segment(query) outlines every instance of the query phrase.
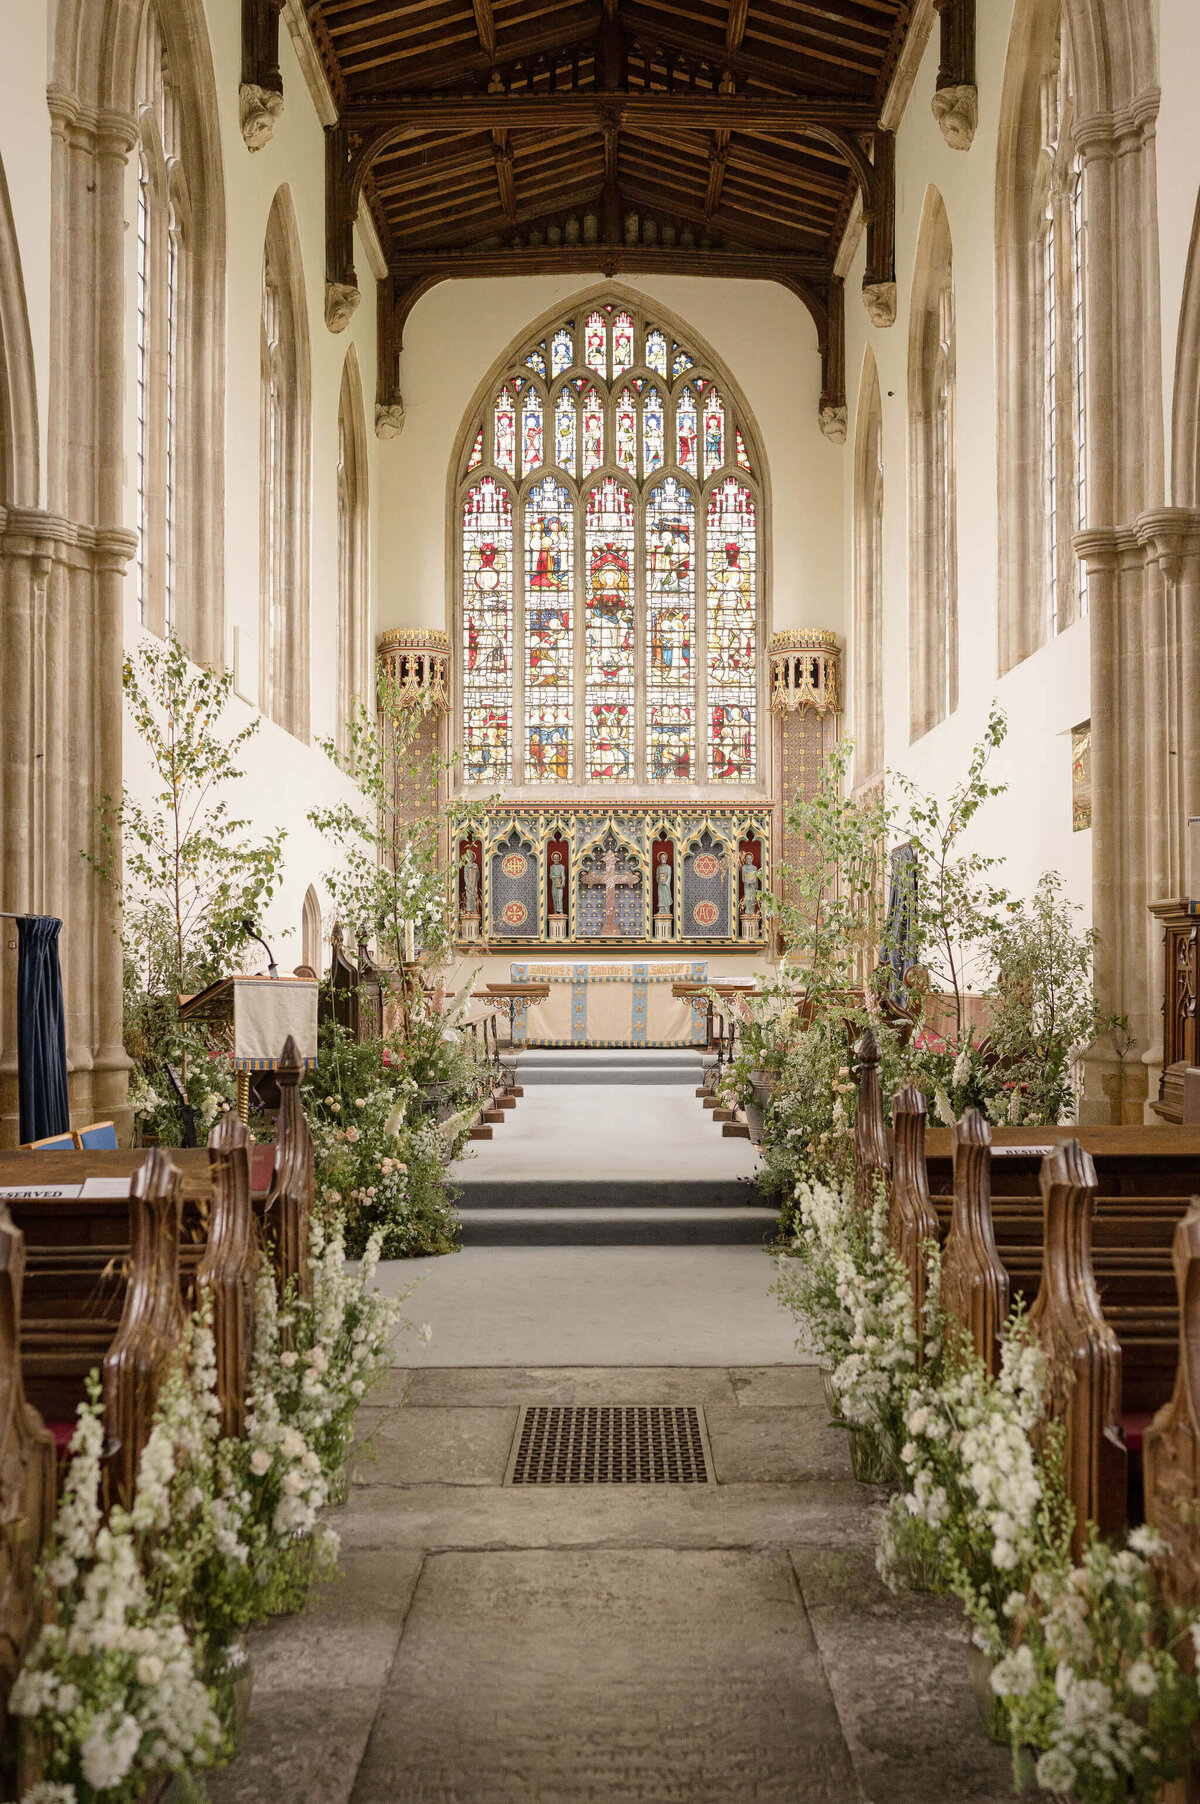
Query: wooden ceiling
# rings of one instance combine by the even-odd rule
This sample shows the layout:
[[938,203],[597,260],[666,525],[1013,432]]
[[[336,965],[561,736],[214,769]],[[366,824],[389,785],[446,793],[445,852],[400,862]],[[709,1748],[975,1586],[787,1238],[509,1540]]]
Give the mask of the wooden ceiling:
[[[347,0],[307,0],[307,10],[345,126],[349,156],[390,117],[390,139],[373,147],[361,184],[393,266],[436,253],[563,250],[591,242],[648,250],[772,252],[831,265],[859,181],[841,143],[778,118],[759,127],[753,104],[802,100],[867,146],[910,19],[906,0]],[[670,102],[728,100],[731,125],[707,124],[700,110]],[[634,109],[653,96],[669,105]]]

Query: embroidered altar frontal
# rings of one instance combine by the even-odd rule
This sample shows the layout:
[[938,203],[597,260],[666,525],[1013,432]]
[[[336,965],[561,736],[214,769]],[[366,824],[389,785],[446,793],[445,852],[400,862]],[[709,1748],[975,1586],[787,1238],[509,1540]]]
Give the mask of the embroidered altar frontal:
[[671,987],[678,982],[707,982],[707,961],[688,961],[643,963],[552,963],[512,962],[511,980],[547,982],[551,990],[544,1003],[517,1002],[514,1023],[514,1043],[527,1046],[704,1046],[707,1008],[704,998],[675,998]]

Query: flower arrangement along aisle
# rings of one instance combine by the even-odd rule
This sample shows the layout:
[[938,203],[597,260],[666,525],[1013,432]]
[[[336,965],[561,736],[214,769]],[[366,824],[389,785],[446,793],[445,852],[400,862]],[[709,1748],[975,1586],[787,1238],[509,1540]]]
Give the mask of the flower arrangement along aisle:
[[[1072,1063],[1091,1042],[1110,1034],[1121,1051],[1129,1043],[1124,1020],[1098,1012],[1091,982],[1095,932],[1082,929],[1057,873],[1045,872],[1026,901],[1014,898],[1003,884],[1002,861],[973,848],[981,814],[1006,785],[992,780],[990,765],[1006,736],[1005,716],[995,708],[962,778],[941,801],[898,775],[891,780],[898,799],[858,800],[844,793],[853,744],[843,739],[827,759],[814,795],[798,799],[789,810],[788,833],[806,846],[805,860],[783,872],[788,900],[776,911],[786,951],[776,982],[743,1006],[738,1054],[725,1086],[730,1100],[763,1108],[761,1190],[781,1207],[786,1239],[797,1180],[837,1181],[843,1176],[856,1073],[851,1049],[869,1024],[879,1040],[885,1112],[897,1088],[911,1082],[924,1093],[933,1118],[948,1126],[968,1107],[978,1107],[994,1124],[1047,1124],[1072,1119],[1076,1104]],[[887,918],[883,918],[889,844],[908,846]]]
[[80,1415],[54,1537],[42,1568],[48,1620],[14,1685],[9,1709],[22,1720],[42,1778],[25,1792],[22,1804],[126,1804],[164,1774],[213,1765],[233,1753],[232,1652],[247,1625],[274,1611],[301,1608],[313,1582],[334,1573],[339,1540],[319,1519],[324,1505],[343,1490],[356,1409],[388,1367],[405,1300],[377,1289],[378,1235],[355,1273],[347,1270],[341,1227],[313,1225],[312,1298],[277,1301],[274,1278],[263,1265],[245,1436],[221,1437],[213,1340],[205,1311],[191,1319],[180,1354],[166,1374],[129,1509],[114,1508],[105,1522],[99,1498],[103,1425],[96,1379]]
[[777,1292],[802,1326],[799,1346],[820,1356],[843,1421],[876,1437],[895,1489],[881,1520],[876,1563],[892,1587],[908,1583],[957,1595],[971,1624],[974,1655],[989,1670],[994,1726],[1013,1746],[1015,1785],[1083,1804],[1158,1804],[1163,1784],[1181,1775],[1193,1758],[1200,1697],[1194,1662],[1200,1646],[1198,1614],[1167,1603],[1159,1563],[1166,1551],[1152,1530],[1135,1528],[1121,1550],[1091,1540],[1078,1568],[1069,1557],[1074,1518],[1064,1496],[1062,1433],[1045,1419],[1044,1359],[1017,1310],[1005,1328],[1000,1375],[992,1379],[940,1307],[938,1249],[928,1248],[924,1321],[916,1324],[907,1277],[887,1242],[883,1191],[870,1211],[857,1210],[851,1185],[801,1184],[796,1189],[793,1239],[777,1256]]

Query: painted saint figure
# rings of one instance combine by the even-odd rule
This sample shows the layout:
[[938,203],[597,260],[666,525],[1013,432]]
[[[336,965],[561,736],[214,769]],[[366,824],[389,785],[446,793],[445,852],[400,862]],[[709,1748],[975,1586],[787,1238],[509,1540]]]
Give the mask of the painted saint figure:
[[464,856],[465,861],[463,867],[464,913],[467,917],[476,916],[479,911],[479,867],[476,861],[476,854],[473,848],[468,847]]
[[752,853],[747,852],[742,857],[742,877],[743,915],[749,918],[757,917],[759,905],[760,874]]
[[656,886],[657,896],[656,913],[661,916],[668,916],[672,914],[673,874],[669,855],[664,849],[659,855],[656,873]]
[[566,873],[561,854],[557,850],[551,854],[549,874],[551,893],[551,913],[555,916],[562,916],[564,912],[564,893]]

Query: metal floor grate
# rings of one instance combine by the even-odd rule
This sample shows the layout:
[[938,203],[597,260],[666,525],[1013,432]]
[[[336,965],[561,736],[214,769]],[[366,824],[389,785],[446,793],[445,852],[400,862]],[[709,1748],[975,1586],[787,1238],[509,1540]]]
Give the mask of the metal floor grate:
[[561,1406],[525,1405],[519,1417],[506,1483],[516,1485],[709,1484],[711,1465],[701,1409],[688,1405]]

